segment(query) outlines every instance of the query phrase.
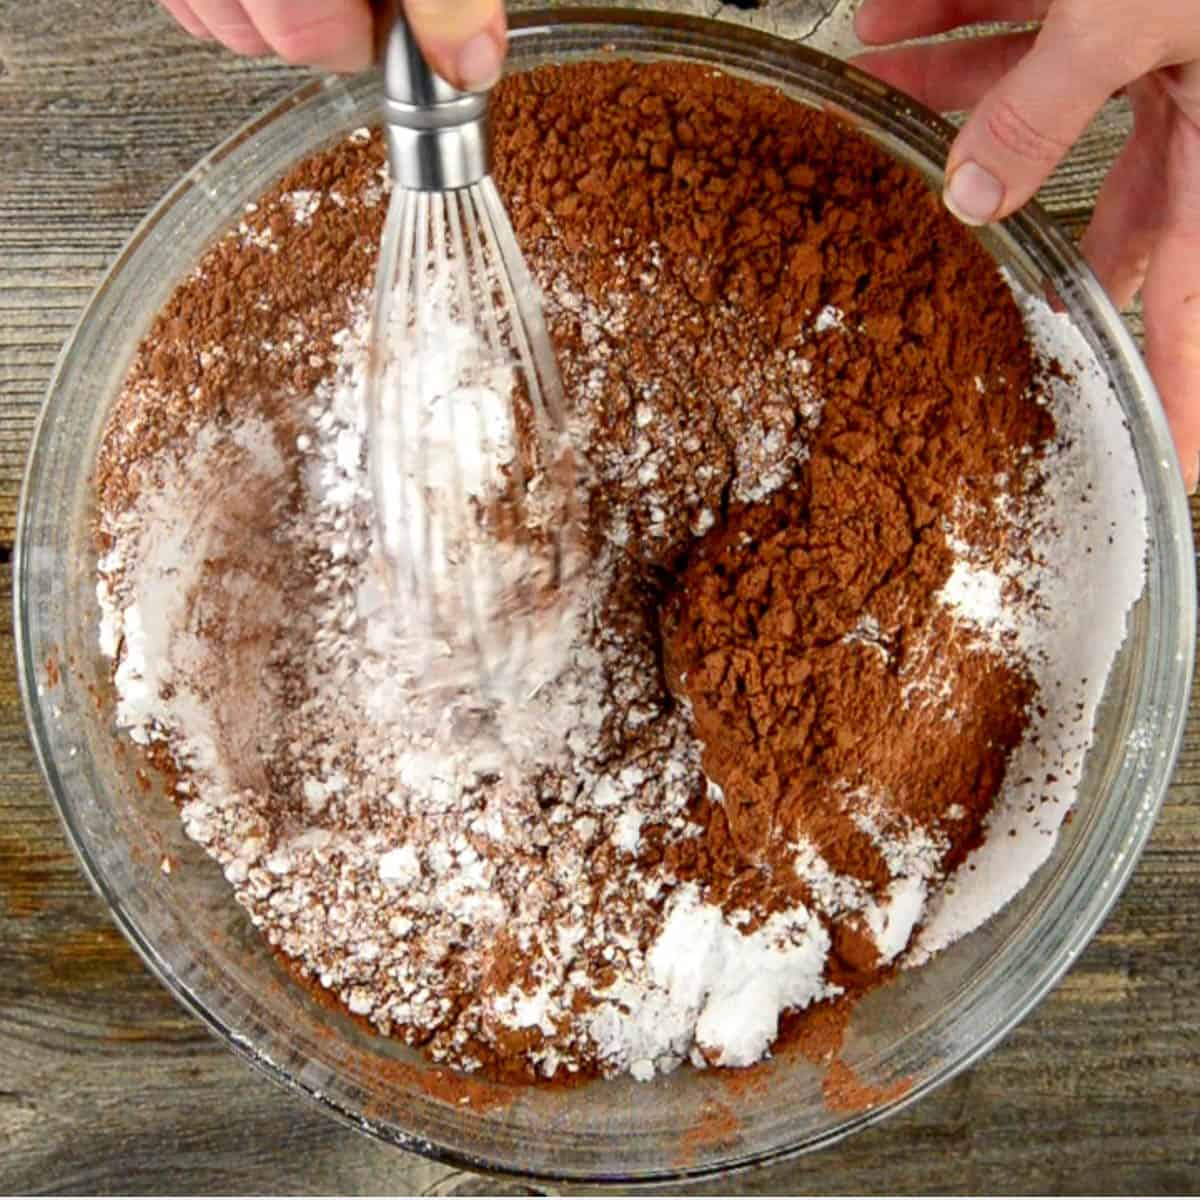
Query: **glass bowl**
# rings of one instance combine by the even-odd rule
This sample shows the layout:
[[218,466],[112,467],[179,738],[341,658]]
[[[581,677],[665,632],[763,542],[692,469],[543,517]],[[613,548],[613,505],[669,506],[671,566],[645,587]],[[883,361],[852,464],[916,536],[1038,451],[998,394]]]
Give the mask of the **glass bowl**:
[[[214,862],[185,838],[171,801],[137,774],[137,759],[114,737],[108,663],[98,654],[92,519],[96,452],[102,428],[139,340],[176,283],[191,270],[205,247],[300,156],[377,117],[378,80],[311,83],[236,135],[192,170],[143,223],[98,289],[59,361],[35,437],[20,509],[15,598],[19,671],[30,728],[49,788],[85,870],[125,934],[166,986],[228,1044],[276,1080],[379,1139],[466,1167],[569,1181],[628,1181],[701,1176],[824,1146],[911,1103],[979,1058],[1047,992],[1087,943],[1130,875],[1170,778],[1187,708],[1196,616],[1191,532],[1185,499],[1160,406],[1130,335],[1073,249],[1035,207],[982,236],[991,252],[1024,286],[1057,296],[1106,366],[1124,408],[1148,499],[1150,552],[1145,586],[1108,685],[1074,820],[1064,827],[1054,854],[1015,901],[976,932],[870,995],[852,1019],[843,1057],[868,1083],[907,1086],[900,1097],[861,1113],[835,1113],[825,1106],[819,1070],[785,1052],[747,1078],[686,1069],[648,1084],[616,1079],[565,1091],[506,1087],[461,1079],[427,1065],[405,1047],[369,1032],[295,983],[252,928]],[[510,69],[610,55],[697,60],[780,88],[800,101],[837,114],[937,185],[952,130],[944,122],[844,64],[777,39],[712,22],[627,12],[577,10],[516,19]],[[1153,743],[1131,731],[1155,730]]]

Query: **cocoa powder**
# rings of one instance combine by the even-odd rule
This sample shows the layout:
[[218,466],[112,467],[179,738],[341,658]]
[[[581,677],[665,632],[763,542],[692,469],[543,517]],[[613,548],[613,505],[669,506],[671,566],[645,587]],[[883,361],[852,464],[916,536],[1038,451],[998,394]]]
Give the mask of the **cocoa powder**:
[[[139,467],[164,449],[186,447],[202,423],[214,419],[228,422],[248,413],[267,415],[275,425],[281,449],[291,452],[298,403],[331,373],[334,335],[346,326],[352,307],[372,278],[386,207],[381,188],[383,161],[380,134],[364,132],[296,165],[267,196],[248,206],[238,228],[208,251],[190,279],[175,290],[144,338],[106,429],[98,458],[97,489],[100,508],[112,514],[125,510],[136,498],[142,481]],[[326,195],[326,201],[310,211],[307,196]]]
[[[506,1079],[575,1078],[621,1066],[586,1023],[652,948],[676,888],[693,883],[748,933],[803,904],[832,939],[828,980],[851,996],[895,970],[863,912],[905,874],[888,855],[923,836],[922,883],[933,889],[978,841],[1033,695],[1029,677],[954,621],[937,599],[956,557],[947,531],[969,529],[974,545],[1020,554],[999,506],[1021,507],[1052,429],[1016,304],[987,256],[913,174],[843,126],[776,93],[694,65],[612,62],[543,68],[507,79],[495,92],[496,176],[538,283],[592,472],[587,521],[598,574],[590,646],[604,664],[595,691],[604,714],[595,746],[529,772],[520,809],[529,836],[517,852],[466,830],[471,849],[493,872],[493,896],[511,909],[512,933],[478,934],[462,923],[432,932],[418,898],[383,888],[351,848],[443,834],[391,808],[350,742],[311,728],[312,596],[353,589],[317,552],[292,562],[285,527],[298,545],[306,446],[323,434],[307,403],[329,381],[369,285],[382,217],[379,137],[357,136],[302,163],[210,252],[153,325],[106,431],[97,477],[104,551],[166,457],[188,463],[199,429],[263,418],[283,455],[288,486],[259,512],[234,504],[240,529],[256,524],[259,585],[284,589],[295,616],[263,659],[271,683],[260,722],[263,784],[205,823],[210,850],[232,869],[239,899],[309,981],[320,979],[357,1013],[447,1062]],[[572,968],[585,978],[541,1023],[508,1026],[493,1007],[498,996],[536,992],[550,953],[522,933],[535,906],[542,928],[584,927]],[[298,879],[264,865],[305,822],[338,835],[348,847]],[[843,996],[835,1019],[819,1006],[786,1015],[786,1033],[816,1059],[833,1051],[848,1003]],[[359,789],[312,815],[303,796],[322,753]],[[795,865],[799,854],[818,854],[840,881],[862,884],[851,905],[830,901]],[[406,963],[433,1000],[395,1017],[394,982],[372,963]],[[175,756],[184,807],[196,799],[187,764]],[[349,909],[359,924],[323,923],[331,909]],[[688,757],[689,712],[705,770]],[[212,561],[203,587],[220,590],[221,559]],[[619,779],[619,809],[600,794]]]
[[[630,379],[653,382],[655,418],[672,425],[671,453],[699,480],[715,467],[712,485],[695,489],[719,525],[692,549],[696,501],[665,505],[665,530],[630,538],[653,580],[666,580],[664,665],[667,685],[691,705],[708,775],[722,790],[721,801],[698,800],[695,816],[706,837],[670,848],[665,861],[680,878],[698,878],[717,902],[762,913],[811,898],[789,868],[797,838],[807,836],[838,869],[878,889],[892,877],[880,853],[830,791],[871,788],[899,818],[946,831],[940,870],[949,871],[977,844],[1012,750],[1025,729],[1031,682],[996,654],[978,649],[934,602],[953,565],[945,524],[954,511],[973,513],[986,529],[999,496],[1019,501],[1028,481],[1013,448],[1035,457],[1054,431],[1039,397],[1028,339],[1009,290],[973,236],[949,219],[924,182],[848,130],[775,94],[698,67],[590,65],[561,71],[550,67],[510,81],[500,96],[499,179],[511,195],[517,229],[537,261],[557,261],[596,303],[638,271],[653,277],[655,289],[630,292],[620,359]],[[783,489],[761,504],[739,503],[735,444],[745,408],[782,411],[778,426],[806,447]],[[949,669],[950,691],[934,706],[907,702],[931,645]],[[870,941],[844,925],[835,940],[848,981],[875,967]],[[783,352],[807,366],[783,386],[746,369]],[[612,437],[636,442],[627,389],[613,387]],[[574,342],[558,325],[569,376]],[[808,326],[824,310],[832,315],[814,339]],[[809,397],[820,397],[820,422],[811,423]],[[613,258],[593,253],[595,245],[616,247]]]

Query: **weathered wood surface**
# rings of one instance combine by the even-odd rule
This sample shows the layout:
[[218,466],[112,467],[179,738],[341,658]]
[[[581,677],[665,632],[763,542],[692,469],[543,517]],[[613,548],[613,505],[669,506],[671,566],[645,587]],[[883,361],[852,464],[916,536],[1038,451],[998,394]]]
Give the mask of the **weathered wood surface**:
[[[9,616],[9,558],[20,477],[32,425],[56,355],[93,286],[143,214],[206,149],[297,83],[297,73],[276,65],[245,63],[184,39],[147,0],[9,0],[0,6],[0,572],[4,598],[0,656],[0,1192],[407,1192],[424,1190],[446,1170],[380,1147],[277,1090],[232,1057],[151,978],[117,933],[68,851],[33,761],[16,693]],[[1101,933],[1049,999],[982,1064],[893,1122],[815,1157],[743,1177],[736,1184],[746,1192],[931,1191],[1192,1192],[1200,1189],[1200,712],[1194,703],[1184,751],[1165,810],[1134,879]],[[1080,231],[1126,116],[1115,107],[1083,142],[1046,192],[1047,201],[1073,231]],[[829,0],[786,0],[749,15],[702,0],[690,7],[799,34],[819,25],[818,44],[845,47],[846,14]]]

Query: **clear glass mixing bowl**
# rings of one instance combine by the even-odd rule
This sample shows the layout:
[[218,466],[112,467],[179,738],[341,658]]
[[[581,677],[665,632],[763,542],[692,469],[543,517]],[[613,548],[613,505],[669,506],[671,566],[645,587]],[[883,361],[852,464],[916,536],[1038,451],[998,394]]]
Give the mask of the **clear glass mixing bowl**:
[[[564,1092],[473,1084],[464,1089],[398,1044],[370,1034],[296,985],[249,925],[215,864],[184,837],[170,801],[135,781],[136,760],[114,738],[108,665],[98,654],[92,527],[95,454],[102,427],[134,351],[154,315],[211,240],[299,157],[377,116],[377,80],[314,82],[238,133],[185,177],[138,230],[98,290],[60,360],[36,434],[22,500],[15,578],[18,662],[30,727],[48,784],[83,866],[128,938],[170,990],[232,1047],[275,1079],[378,1138],[464,1166],[569,1180],[632,1180],[707,1174],[823,1146],[912,1102],[974,1061],[1030,1010],[1079,954],[1122,888],[1153,823],[1175,759],[1188,700],[1195,631],[1195,586],[1188,512],[1158,401],[1127,331],[1071,247],[1034,208],[985,236],[990,250],[1024,285],[1056,293],[1107,367],[1124,407],[1149,500],[1150,544],[1146,584],[1108,687],[1075,818],[1064,830],[1052,859],[1004,912],[925,966],[874,992],[853,1016],[844,1057],[870,1083],[910,1082],[903,1098],[864,1113],[834,1114],[823,1104],[819,1071],[784,1053],[736,1093],[720,1075],[686,1070],[646,1085],[618,1079]],[[804,103],[833,111],[936,183],[951,132],[946,124],[849,67],[776,39],[713,23],[644,14],[578,11],[517,20],[510,69],[607,55],[698,60],[779,87]],[[166,854],[175,866],[169,877],[159,869]],[[1155,730],[1152,745],[1133,730]]]

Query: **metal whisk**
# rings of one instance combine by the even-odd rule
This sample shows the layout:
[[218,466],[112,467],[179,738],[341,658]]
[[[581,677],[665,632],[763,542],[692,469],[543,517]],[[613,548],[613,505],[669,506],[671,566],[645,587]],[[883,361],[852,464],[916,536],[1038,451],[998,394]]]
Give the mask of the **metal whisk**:
[[520,700],[558,671],[569,640],[577,559],[574,468],[561,383],[535,289],[489,170],[488,95],[460,92],[431,71],[399,13],[385,48],[385,113],[392,190],[377,274],[368,381],[369,457],[379,539],[392,593],[398,633],[428,685],[478,689],[485,699]]

